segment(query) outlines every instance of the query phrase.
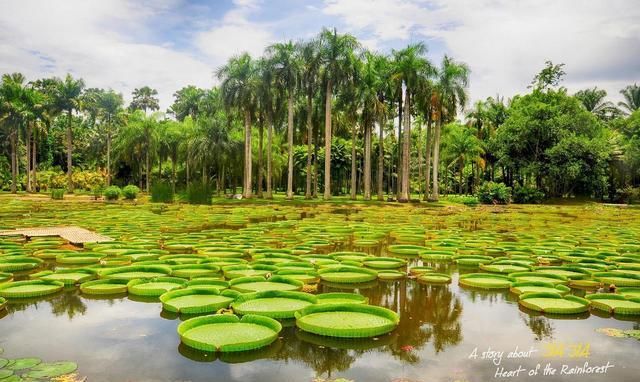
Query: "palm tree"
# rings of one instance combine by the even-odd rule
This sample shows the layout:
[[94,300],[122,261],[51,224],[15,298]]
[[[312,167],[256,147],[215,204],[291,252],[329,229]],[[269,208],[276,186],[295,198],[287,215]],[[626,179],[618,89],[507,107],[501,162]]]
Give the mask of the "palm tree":
[[435,97],[434,97],[436,125],[434,135],[433,170],[433,187],[432,200],[436,202],[439,198],[439,185],[438,181],[441,129],[443,121],[449,122],[455,118],[458,107],[464,107],[467,100],[466,88],[468,84],[469,70],[466,64],[456,62],[448,56],[444,56],[441,66],[438,71],[435,83]]
[[264,124],[267,124],[267,165],[266,188],[266,199],[273,199],[272,185],[273,175],[273,161],[272,156],[274,111],[274,69],[271,61],[263,58],[257,62],[257,67],[259,80],[257,90],[258,107],[260,117],[259,152],[258,165],[259,169],[258,184],[258,196],[261,197],[262,183],[261,174],[263,171],[262,161],[263,153],[263,134]]
[[288,128],[287,132],[288,142],[288,166],[287,189],[287,199],[293,199],[293,120],[294,116],[293,107],[294,95],[300,84],[300,80],[301,62],[295,44],[291,41],[284,43],[277,43],[268,47],[266,52],[273,66],[273,71],[276,85],[286,93],[287,99],[287,111],[288,115],[287,124]]
[[199,110],[202,105],[202,100],[205,95],[205,91],[192,85],[190,85],[181,89],[174,93],[175,100],[170,108],[170,112],[175,115],[176,119],[179,121],[183,121],[185,117],[190,116],[194,119],[197,117]]
[[257,75],[256,64],[247,52],[241,55],[231,58],[226,65],[217,70],[217,75],[221,82],[221,89],[223,101],[227,108],[234,108],[244,114],[244,155],[243,198],[250,198],[252,194],[252,160],[251,131],[252,115],[256,106],[257,80]]
[[382,186],[383,164],[384,159],[382,126],[386,113],[384,98],[386,83],[386,76],[387,62],[384,56],[374,54],[370,52],[365,52],[360,78],[358,91],[359,93],[358,97],[362,103],[364,134],[364,200],[371,200],[371,164],[372,128],[376,120],[380,122],[379,159],[378,172],[378,198],[382,199]]
[[459,193],[463,194],[463,186],[466,182],[463,181],[463,176],[466,163],[470,161],[477,164],[480,168],[484,166],[481,155],[485,153],[481,142],[467,126],[454,123],[448,126],[448,131],[444,138],[444,149],[450,161],[447,167],[450,167],[457,163],[459,167]]
[[348,34],[339,35],[335,29],[332,31],[325,28],[320,33],[321,54],[323,65],[323,79],[326,87],[325,100],[325,122],[324,189],[324,199],[327,200],[331,198],[331,143],[332,139],[331,122],[332,115],[331,110],[333,95],[333,89],[338,87],[353,71],[351,66],[353,62],[351,59],[352,52],[356,50],[359,46],[357,39],[353,36]]
[[106,138],[107,162],[107,186],[111,185],[111,147],[113,137],[116,127],[124,123],[125,117],[123,107],[123,99],[122,95],[112,90],[110,90],[101,94],[98,100],[99,112],[99,117],[102,121]]
[[422,78],[430,74],[431,70],[431,65],[424,55],[426,52],[426,46],[422,43],[410,44],[407,48],[402,50],[393,52],[395,64],[394,67],[393,80],[402,84],[404,94],[403,120],[404,130],[402,135],[403,140],[402,155],[402,167],[401,192],[398,201],[405,202],[409,201],[410,188],[409,178],[410,156],[411,114],[412,113],[411,104],[412,99],[419,87]]
[[302,65],[301,76],[302,87],[306,96],[306,114],[307,136],[306,188],[305,189],[305,199],[311,199],[313,195],[312,190],[312,175],[311,171],[313,138],[313,100],[319,78],[318,77],[320,70],[321,58],[319,48],[318,40],[313,39],[305,42],[298,43],[297,47]]
[[10,138],[11,154],[11,174],[12,178],[11,193],[17,193],[18,159],[17,155],[18,143],[18,134],[22,121],[22,111],[24,108],[24,98],[23,94],[25,90],[25,77],[19,73],[5,74],[2,77],[2,85],[0,88],[0,120],[9,130],[8,134]]
[[633,85],[629,85],[619,92],[623,95],[624,101],[619,102],[618,105],[626,110],[630,114],[639,109],[640,109],[640,86],[635,84]]
[[153,89],[148,86],[145,86],[141,88],[135,88],[132,94],[133,95],[133,99],[130,105],[130,110],[143,110],[146,115],[148,110],[154,111],[159,109],[159,101],[157,97],[158,93],[156,89]]
[[67,173],[68,181],[67,192],[73,193],[73,189],[72,172],[73,174],[72,159],[73,144],[72,139],[72,117],[74,110],[79,110],[81,97],[85,85],[82,79],[75,79],[68,73],[64,80],[57,80],[54,95],[54,102],[58,111],[67,113],[67,127],[66,131],[67,139]]
[[619,111],[611,102],[604,100],[607,94],[606,90],[595,88],[580,90],[574,96],[581,102],[585,109],[598,117],[602,119],[606,119],[611,116],[615,116]]

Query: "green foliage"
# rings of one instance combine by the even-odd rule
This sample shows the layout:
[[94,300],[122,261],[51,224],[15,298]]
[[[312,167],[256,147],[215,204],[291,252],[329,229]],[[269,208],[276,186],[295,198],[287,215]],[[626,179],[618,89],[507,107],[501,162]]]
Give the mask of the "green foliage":
[[189,204],[197,204],[210,205],[212,201],[212,195],[213,193],[211,187],[208,183],[196,182],[192,182],[187,188],[186,195],[186,199]]
[[118,186],[108,186],[104,191],[104,195],[106,200],[118,200],[121,195],[122,191],[121,190]]
[[519,204],[541,204],[545,197],[545,193],[536,188],[527,186],[519,186],[514,188],[513,193],[513,202]]
[[481,203],[480,202],[478,198],[479,197],[474,196],[462,195],[448,195],[445,200],[455,203],[463,204],[469,206],[476,206]]
[[510,203],[511,199],[511,188],[506,186],[504,183],[484,182],[478,189],[477,193],[477,197],[480,202],[484,204],[506,204]]
[[122,190],[122,194],[124,198],[128,200],[132,200],[136,199],[138,194],[140,190],[137,186],[133,185],[126,185]]
[[151,190],[151,201],[155,203],[172,203],[174,200],[174,196],[173,189],[171,184],[167,182],[157,182],[152,185]]
[[558,64],[554,65],[552,61],[546,61],[545,66],[534,78],[532,82],[530,87],[540,90],[546,90],[550,88],[558,85],[566,73],[564,72],[563,68],[565,64]]
[[614,201],[620,203],[632,204],[640,202],[640,187],[634,187],[628,186],[620,189],[617,189],[615,194]]
[[52,189],[51,192],[51,199],[56,200],[62,200],[64,197],[65,191],[66,190],[61,188],[59,189]]

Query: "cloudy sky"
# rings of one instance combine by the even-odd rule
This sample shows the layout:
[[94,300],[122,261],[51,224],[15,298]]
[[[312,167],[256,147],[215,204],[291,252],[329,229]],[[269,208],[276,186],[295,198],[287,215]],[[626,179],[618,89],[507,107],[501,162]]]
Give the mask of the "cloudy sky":
[[595,86],[606,89],[613,100],[619,100],[618,90],[640,80],[640,5],[637,0],[315,0],[307,1],[279,0],[0,0],[0,73],[21,71],[30,79],[67,73],[84,78],[88,86],[112,88],[123,93],[128,100],[133,88],[148,85],[159,89],[162,109],[171,105],[173,91],[189,84],[207,88],[215,84],[214,71],[232,55],[245,51],[257,56],[272,42],[310,38],[324,26],[355,34],[368,49],[388,52],[412,42],[424,41],[429,49],[429,57],[437,64],[445,53],[467,63],[472,70],[470,89],[471,100],[476,100],[499,94],[509,96],[523,91],[546,60],[566,64],[567,76],[564,85],[572,91]]

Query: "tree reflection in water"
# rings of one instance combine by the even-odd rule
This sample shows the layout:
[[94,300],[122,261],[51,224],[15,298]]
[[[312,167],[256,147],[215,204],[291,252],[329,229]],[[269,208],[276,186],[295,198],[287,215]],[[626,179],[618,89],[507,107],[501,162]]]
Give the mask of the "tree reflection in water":
[[76,315],[83,315],[87,312],[87,307],[81,298],[77,289],[73,289],[71,290],[66,290],[47,302],[51,305],[52,313],[56,316],[60,316],[66,314],[71,321]]
[[538,316],[521,312],[520,316],[523,321],[531,330],[535,336],[536,340],[540,341],[546,339],[553,339],[554,329],[552,325],[550,320],[546,317],[539,315]]

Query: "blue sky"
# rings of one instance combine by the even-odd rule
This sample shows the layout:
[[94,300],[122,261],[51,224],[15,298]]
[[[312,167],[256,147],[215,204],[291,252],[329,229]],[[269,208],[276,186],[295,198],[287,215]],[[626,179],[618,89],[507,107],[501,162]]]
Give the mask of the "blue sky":
[[158,88],[163,109],[170,105],[174,91],[188,84],[207,87],[215,85],[214,71],[231,56],[246,51],[258,56],[269,44],[279,41],[304,39],[316,35],[323,26],[354,34],[367,48],[387,53],[415,41],[424,41],[428,47],[430,59],[437,64],[445,53],[467,63],[471,67],[470,99],[476,100],[499,94],[509,97],[522,92],[546,60],[565,63],[567,74],[564,84],[571,91],[596,86],[607,90],[612,101],[620,99],[618,91],[629,83],[640,82],[640,9],[636,0],[323,0],[304,1],[284,0],[234,0],[216,1],[194,0],[0,0],[0,73],[21,71],[31,79],[68,73],[83,77],[89,87],[114,88],[128,99],[133,88],[147,85]]

